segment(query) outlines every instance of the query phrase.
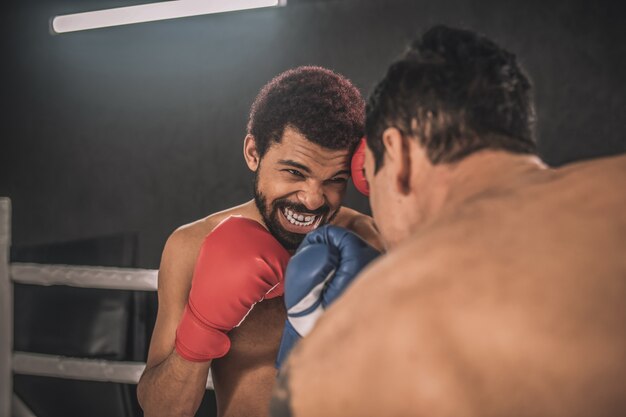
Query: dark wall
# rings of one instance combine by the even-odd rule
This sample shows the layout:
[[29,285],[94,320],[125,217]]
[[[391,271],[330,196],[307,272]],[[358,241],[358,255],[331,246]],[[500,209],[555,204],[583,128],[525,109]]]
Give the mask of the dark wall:
[[[48,31],[48,19],[53,15],[130,4],[122,1],[23,0],[4,7],[5,34],[2,43],[3,106],[0,130],[0,194],[14,199],[13,244],[24,245],[127,232],[139,233],[139,264],[145,267],[157,267],[163,242],[176,226],[251,199],[250,175],[240,154],[249,106],[261,86],[280,71],[305,63],[326,66],[349,76],[366,95],[413,35],[438,22],[480,30],[516,53],[535,81],[539,121],[540,154],[552,165],[625,151],[625,39],[618,2],[454,0],[422,1],[290,1],[288,7],[182,19],[52,36]],[[347,204],[366,210],[368,202],[351,190]]]

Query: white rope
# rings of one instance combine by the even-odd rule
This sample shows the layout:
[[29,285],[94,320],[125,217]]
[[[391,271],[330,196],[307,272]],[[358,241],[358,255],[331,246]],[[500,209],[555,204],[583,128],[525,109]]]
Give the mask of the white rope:
[[75,358],[34,353],[13,352],[13,371],[18,374],[54,377],[84,380],[137,384],[145,367],[145,363],[135,362],[107,361],[108,360]]
[[156,291],[158,270],[122,268],[77,266],[24,263],[11,263],[10,268],[12,280],[17,283],[49,286],[50,285],[64,285],[76,287],[125,290],[133,290]]
[[10,245],[11,237],[11,200],[5,197],[0,197],[0,245]]
[[[35,353],[13,352],[13,372],[17,374],[53,377],[89,381],[114,382],[118,383],[137,384],[145,368],[145,362],[113,361],[98,359],[75,358]],[[213,381],[209,372],[206,388],[213,389]]]
[[9,199],[0,197],[0,417],[11,417],[12,387],[11,360],[11,352],[13,344],[13,289],[10,281],[9,262],[9,250],[11,235],[11,203]]

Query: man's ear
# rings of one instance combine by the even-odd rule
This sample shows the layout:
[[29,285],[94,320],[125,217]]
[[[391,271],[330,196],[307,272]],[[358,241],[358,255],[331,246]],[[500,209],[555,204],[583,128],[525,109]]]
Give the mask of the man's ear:
[[244,146],[243,148],[244,158],[250,170],[255,172],[258,168],[260,160],[259,154],[254,136],[247,134],[244,140]]
[[387,159],[384,164],[389,164],[390,173],[395,186],[398,192],[405,195],[410,193],[411,163],[408,140],[411,140],[406,137],[396,127],[388,127],[383,133],[382,138],[385,149],[385,158]]

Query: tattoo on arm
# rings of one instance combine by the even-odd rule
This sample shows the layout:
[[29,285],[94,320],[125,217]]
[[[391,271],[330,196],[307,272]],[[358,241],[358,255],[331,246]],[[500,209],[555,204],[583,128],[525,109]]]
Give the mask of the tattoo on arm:
[[270,415],[273,417],[294,417],[291,408],[291,396],[289,388],[289,366],[287,365],[280,370],[279,372],[270,403]]

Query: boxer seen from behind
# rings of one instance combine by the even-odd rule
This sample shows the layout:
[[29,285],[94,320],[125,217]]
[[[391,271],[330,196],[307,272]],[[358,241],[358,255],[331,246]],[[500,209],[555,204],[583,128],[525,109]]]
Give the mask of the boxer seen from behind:
[[[365,171],[374,218],[389,252],[366,268],[295,348],[282,368],[272,402],[273,417],[355,416],[625,416],[626,344],[626,156],[609,157],[550,169],[534,154],[532,86],[513,55],[477,33],[438,26],[426,32],[388,71],[371,96],[367,107]],[[316,280],[306,269],[293,270],[289,264],[285,287],[303,287],[302,278]],[[301,264],[313,264],[305,249],[324,230],[315,230],[292,259]],[[303,328],[301,314],[291,327]]]
[[291,254],[308,232],[328,223],[351,229],[376,246],[378,237],[371,218],[341,206],[350,174],[350,158],[363,133],[364,103],[357,89],[345,78],[329,70],[318,67],[302,67],[280,74],[263,88],[252,106],[244,148],[244,158],[255,176],[253,200],[181,227],[170,236],[164,248],[159,274],[159,309],[145,370],[138,386],[138,398],[146,416],[194,416],[204,395],[208,372],[211,367],[220,416],[267,416],[271,391],[276,375],[274,364],[286,315],[282,300],[284,270]]

